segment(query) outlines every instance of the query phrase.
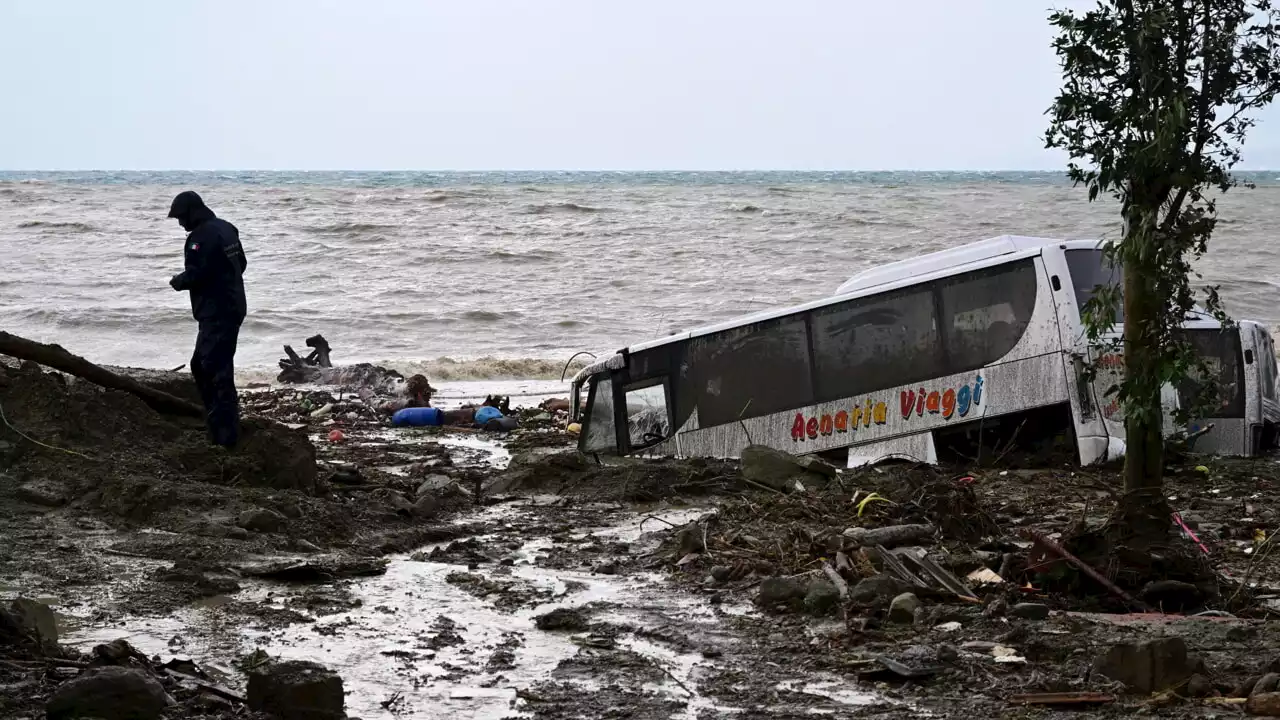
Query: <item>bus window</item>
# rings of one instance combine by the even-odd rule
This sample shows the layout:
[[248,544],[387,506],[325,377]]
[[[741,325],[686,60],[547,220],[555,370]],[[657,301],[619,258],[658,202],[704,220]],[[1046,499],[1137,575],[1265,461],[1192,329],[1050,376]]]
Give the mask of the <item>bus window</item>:
[[[1189,339],[1200,356],[1206,361],[1212,377],[1216,382],[1218,393],[1211,401],[1210,417],[1223,418],[1245,417],[1245,399],[1243,371],[1238,330],[1186,330]],[[1179,398],[1184,407],[1193,406],[1198,398],[1201,383],[1198,378],[1190,377],[1178,385]]]
[[[1120,267],[1107,262],[1102,250],[1083,249],[1081,250],[1067,250],[1064,254],[1070,273],[1078,308],[1082,315],[1087,304],[1094,296],[1099,286],[1117,286],[1121,284],[1122,272]],[[1115,323],[1124,323],[1122,296],[1115,310]]]
[[1033,260],[1027,260],[965,274],[940,282],[940,289],[944,327],[949,357],[947,373],[956,373],[994,363],[1009,353],[1024,334],[1034,311],[1037,289],[1037,280]]
[[626,389],[626,402],[629,443],[631,450],[639,449],[658,444],[670,436],[670,428],[665,385],[660,383],[643,387]]
[[681,372],[680,394],[687,393],[697,410],[700,426],[707,427],[758,417],[811,404],[812,396],[807,332],[803,316],[790,316],[718,332],[691,340],[688,347],[686,366]]
[[830,401],[943,375],[943,363],[934,310],[933,291],[926,286],[912,288],[908,291],[860,299],[812,311],[811,320],[818,401]]
[[588,417],[582,441],[582,450],[588,452],[617,452],[617,442],[612,383],[610,379],[603,375],[592,382],[587,409]]

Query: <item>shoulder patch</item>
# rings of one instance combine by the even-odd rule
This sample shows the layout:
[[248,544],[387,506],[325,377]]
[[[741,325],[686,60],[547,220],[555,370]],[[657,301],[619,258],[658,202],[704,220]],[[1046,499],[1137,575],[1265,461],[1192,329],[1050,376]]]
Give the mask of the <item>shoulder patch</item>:
[[200,245],[198,242],[194,242],[190,244],[190,250],[194,251],[198,251],[200,247]]

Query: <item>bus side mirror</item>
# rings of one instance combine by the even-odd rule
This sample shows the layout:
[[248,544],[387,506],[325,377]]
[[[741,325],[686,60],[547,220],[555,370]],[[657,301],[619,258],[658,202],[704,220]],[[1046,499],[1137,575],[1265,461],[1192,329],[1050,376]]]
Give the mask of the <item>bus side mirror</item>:
[[1254,363],[1254,353],[1252,349],[1246,349],[1244,355],[1245,363],[1250,365]]

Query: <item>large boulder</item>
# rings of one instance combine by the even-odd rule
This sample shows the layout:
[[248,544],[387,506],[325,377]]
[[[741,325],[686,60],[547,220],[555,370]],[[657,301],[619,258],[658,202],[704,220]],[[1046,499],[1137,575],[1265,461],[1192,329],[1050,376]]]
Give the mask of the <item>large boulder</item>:
[[345,716],[345,697],[341,677],[317,663],[306,661],[288,661],[268,664],[249,674],[246,699],[250,709],[272,715],[282,720],[342,720]]
[[743,476],[747,479],[778,490],[789,491],[794,489],[797,481],[807,488],[824,488],[836,474],[835,468],[815,458],[796,456],[767,446],[753,445],[742,450],[740,457]]
[[45,653],[59,654],[57,625],[54,613],[47,605],[30,599],[20,598],[0,608],[0,644],[8,644],[33,647]]
[[46,703],[47,720],[72,720],[78,718],[93,718],[97,720],[152,720],[160,718],[163,711],[174,702],[155,678],[142,671],[123,667],[110,666],[87,669],[76,677],[60,685]]

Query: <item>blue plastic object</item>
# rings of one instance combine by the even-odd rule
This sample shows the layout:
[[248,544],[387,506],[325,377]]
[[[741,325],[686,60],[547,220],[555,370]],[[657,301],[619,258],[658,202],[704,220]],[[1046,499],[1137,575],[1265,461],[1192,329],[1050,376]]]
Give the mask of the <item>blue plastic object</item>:
[[443,414],[439,409],[431,407],[413,407],[399,410],[392,416],[392,425],[397,426],[440,426],[443,422]]
[[497,408],[490,406],[482,406],[476,410],[475,417],[475,424],[482,427],[486,425],[489,421],[500,419],[504,416]]

